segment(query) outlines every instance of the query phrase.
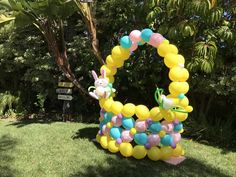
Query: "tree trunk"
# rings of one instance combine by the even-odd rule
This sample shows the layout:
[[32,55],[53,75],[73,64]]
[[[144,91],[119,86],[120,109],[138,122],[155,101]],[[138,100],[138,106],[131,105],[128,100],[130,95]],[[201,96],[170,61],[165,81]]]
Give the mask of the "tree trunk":
[[49,51],[51,51],[52,55],[53,55],[58,66],[68,79],[69,80],[76,86],[81,94],[81,95],[85,96],[85,95],[89,96],[89,95],[86,89],[84,89],[75,77],[75,76],[71,70],[70,68],[70,64],[69,64],[67,55],[66,50],[64,38],[64,35],[63,24],[61,20],[59,25],[60,27],[60,40],[58,41],[56,36],[57,35],[52,32],[53,25],[52,27],[52,23],[49,19],[45,24],[39,23],[38,23],[42,33],[45,38],[48,45]]
[[82,95],[89,95],[87,91],[83,88],[75,77],[75,76],[72,71],[71,72],[69,61],[68,63],[68,58],[66,54],[66,51],[63,52],[65,53],[60,53],[59,50],[55,50],[54,53],[55,51],[55,59],[57,64],[61,70],[65,75],[68,79],[69,80],[77,87]]
[[75,4],[76,4],[80,11],[80,13],[86,25],[89,32],[91,38],[91,42],[92,50],[97,59],[101,65],[105,64],[105,63],[102,57],[101,53],[99,49],[99,42],[97,38],[97,32],[96,28],[95,21],[94,17],[92,15],[91,10],[88,4],[89,3],[82,3],[77,0],[74,0]]

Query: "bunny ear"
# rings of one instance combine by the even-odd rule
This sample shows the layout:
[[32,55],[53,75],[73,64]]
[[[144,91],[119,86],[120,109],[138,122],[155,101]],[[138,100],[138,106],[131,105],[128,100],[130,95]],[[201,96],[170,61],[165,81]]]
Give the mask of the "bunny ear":
[[106,78],[106,70],[102,69],[102,77],[105,78]]
[[95,71],[93,70],[92,69],[92,74],[95,81],[96,79],[97,81],[98,77]]

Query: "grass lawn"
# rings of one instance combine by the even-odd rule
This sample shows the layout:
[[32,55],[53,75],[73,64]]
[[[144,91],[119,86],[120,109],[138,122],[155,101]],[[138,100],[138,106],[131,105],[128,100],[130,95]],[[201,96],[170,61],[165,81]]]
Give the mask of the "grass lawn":
[[0,121],[0,177],[46,177],[74,177],[79,176],[90,177],[94,176],[113,177],[117,176],[122,177],[160,177],[164,176],[168,177],[173,176],[212,176],[217,177],[236,176],[236,150],[225,150],[185,140],[182,143],[186,151],[187,159],[181,164],[177,166],[172,166],[160,161],[154,162],[147,159],[139,161],[132,158],[124,158],[117,154],[112,154],[100,148],[95,142],[95,144],[90,140],[96,136],[98,125],[94,124],[71,123],[53,122],[18,122]]

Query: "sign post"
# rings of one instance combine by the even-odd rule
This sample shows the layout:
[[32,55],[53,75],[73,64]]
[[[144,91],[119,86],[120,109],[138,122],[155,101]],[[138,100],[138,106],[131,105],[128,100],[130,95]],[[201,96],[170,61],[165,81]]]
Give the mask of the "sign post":
[[74,85],[72,82],[58,82],[58,87],[60,87],[56,89],[56,93],[58,93],[58,100],[63,100],[63,113],[62,118],[63,116],[63,121],[67,121],[67,120],[71,121],[71,101],[73,98],[72,93],[72,89]]

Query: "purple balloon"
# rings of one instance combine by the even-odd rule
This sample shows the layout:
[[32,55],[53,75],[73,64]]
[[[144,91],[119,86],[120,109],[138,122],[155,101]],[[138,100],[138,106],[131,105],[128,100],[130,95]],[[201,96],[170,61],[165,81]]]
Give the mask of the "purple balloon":
[[117,144],[121,144],[122,143],[122,139],[120,138],[119,137],[116,141]]
[[151,146],[148,142],[146,145],[145,143],[145,148],[148,149],[152,148],[151,147]]
[[117,117],[117,118],[122,119],[123,118],[122,114],[118,114]]
[[151,120],[150,118],[146,120],[146,122],[148,125],[152,124],[153,120],[152,122],[152,118]]

